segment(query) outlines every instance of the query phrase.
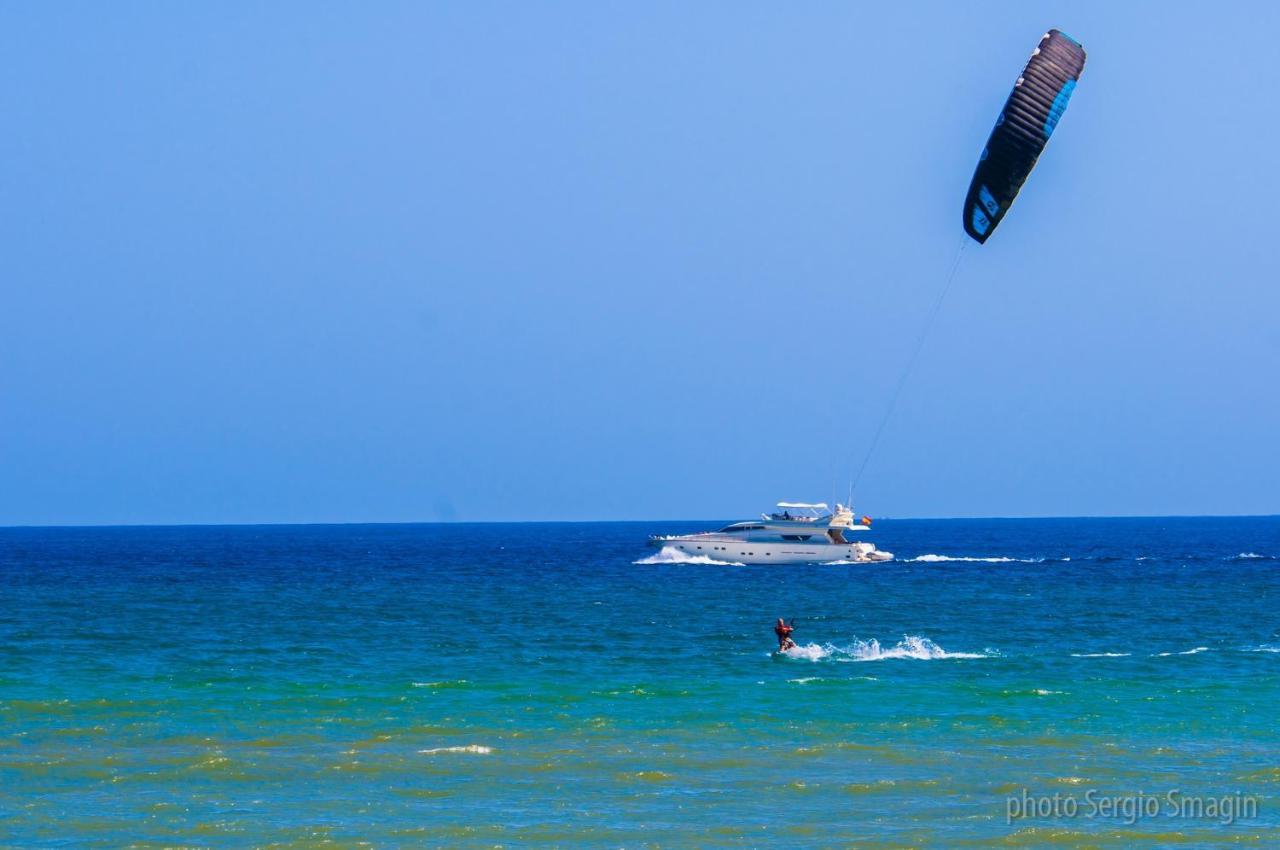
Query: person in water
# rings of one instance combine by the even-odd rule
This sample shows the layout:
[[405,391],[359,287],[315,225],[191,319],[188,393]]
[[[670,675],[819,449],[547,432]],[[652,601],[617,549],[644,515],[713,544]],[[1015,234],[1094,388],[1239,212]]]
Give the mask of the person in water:
[[795,641],[790,637],[795,628],[791,625],[788,625],[782,618],[778,618],[777,622],[774,628],[775,634],[779,642],[778,651],[783,652],[796,647]]

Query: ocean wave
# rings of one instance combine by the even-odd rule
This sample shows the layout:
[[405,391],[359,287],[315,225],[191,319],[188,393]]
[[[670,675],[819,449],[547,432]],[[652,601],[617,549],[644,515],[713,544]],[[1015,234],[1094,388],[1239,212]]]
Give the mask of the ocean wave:
[[1254,560],[1278,560],[1280,556],[1247,551],[1231,555],[1209,552],[1187,552],[1176,554],[1124,556],[1116,555],[1100,555],[1084,559],[1100,562],[1109,562],[1131,560],[1137,562],[1156,560],[1171,562],[1239,561]]
[[739,562],[721,561],[702,555],[693,555],[673,547],[664,546],[658,553],[632,562],[637,565],[666,564],[696,564],[722,566],[746,566]]
[[488,746],[471,744],[473,745],[442,747],[419,750],[420,754],[434,755],[435,754],[448,753],[489,754],[493,752],[493,748]]
[[1156,653],[1151,657],[1167,657],[1175,655],[1192,655],[1204,652],[1209,651],[1209,648],[1204,646],[1199,646],[1185,651],[1171,652],[1173,651]]
[[973,659],[990,657],[990,653],[948,652],[927,638],[908,635],[893,646],[883,647],[877,639],[857,640],[847,646],[839,646],[829,643],[820,645],[815,643],[797,646],[783,652],[785,656],[799,660],[818,661],[857,662],[896,659],[930,660],[945,659]]
[[[1168,651],[1153,653],[1148,656],[1153,658],[1164,657],[1187,656],[1216,651],[1208,646],[1197,646],[1186,650],[1178,651]],[[1071,657],[1080,658],[1110,658],[1131,657],[1133,652],[1090,652],[1088,653],[1071,653]],[[1236,651],[1245,652],[1280,653],[1280,645],[1268,644],[1262,644],[1257,646],[1241,647]]]

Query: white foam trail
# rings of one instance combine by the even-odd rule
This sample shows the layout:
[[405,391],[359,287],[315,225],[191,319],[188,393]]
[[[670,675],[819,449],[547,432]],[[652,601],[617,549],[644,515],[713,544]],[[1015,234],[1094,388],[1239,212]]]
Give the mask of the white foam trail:
[[815,681],[820,681],[821,677],[803,677],[799,678],[786,680],[789,682],[787,683],[804,684]]
[[443,747],[419,750],[419,754],[459,753],[480,754],[489,754],[493,752],[493,748],[488,746],[480,745],[467,745],[459,746]]
[[874,639],[864,642],[856,642],[852,652],[857,660],[878,660],[896,658],[907,658],[921,660],[952,658],[966,658],[973,659],[987,657],[982,653],[948,652],[929,639],[916,636],[904,636],[903,640],[892,647],[884,648]]
[[1261,645],[1261,646],[1246,648],[1242,651],[1253,652],[1280,653],[1280,647],[1272,645]]
[[909,562],[936,563],[947,562],[971,562],[994,563],[1010,563],[1018,560],[1007,557],[985,557],[951,556],[932,554],[926,554],[905,560]]
[[1197,654],[1202,652],[1209,651],[1207,646],[1199,646],[1186,651],[1176,652],[1163,652],[1155,654],[1153,657],[1167,657],[1175,655],[1180,655],[1180,656]]
[[1106,658],[1127,657],[1132,655],[1132,653],[1126,652],[1100,652],[1098,653],[1071,653],[1072,657],[1087,658]]
[[664,564],[696,564],[722,566],[746,566],[739,562],[720,561],[703,555],[691,555],[684,551],[671,547],[664,546],[657,554],[632,562],[637,565]]
[[891,647],[883,647],[877,639],[865,640],[856,640],[848,646],[843,647],[828,643],[821,645],[813,643],[794,647],[782,653],[788,657],[815,662],[828,659],[839,662],[858,662],[894,659],[931,660],[942,659],[973,659],[989,657],[989,653],[948,652],[927,638],[908,635]]
[[1242,552],[1235,556],[1239,559],[1263,559],[1269,557],[1264,555],[1252,552]]
[[[1001,556],[980,557],[970,556],[950,556],[934,554],[927,554],[903,560],[907,562],[930,563],[956,562],[991,563],[1042,563],[1050,559],[1044,558],[1016,558]],[[1069,561],[1071,558],[1062,558],[1056,560]]]

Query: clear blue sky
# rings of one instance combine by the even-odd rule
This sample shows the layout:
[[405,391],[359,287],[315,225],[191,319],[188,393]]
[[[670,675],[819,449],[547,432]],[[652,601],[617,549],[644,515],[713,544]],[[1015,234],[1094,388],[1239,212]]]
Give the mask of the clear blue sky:
[[859,489],[856,508],[880,516],[1280,513],[1280,291],[1276,266],[1280,6],[1270,3],[456,4],[7,4],[0,16],[0,287],[0,524],[748,517],[778,499],[829,499],[864,450],[961,238],[960,207],[978,153],[1013,80],[1043,31],[1057,25],[1084,43],[1090,60],[1069,109],[1018,203],[987,246],[968,246],[954,287]]

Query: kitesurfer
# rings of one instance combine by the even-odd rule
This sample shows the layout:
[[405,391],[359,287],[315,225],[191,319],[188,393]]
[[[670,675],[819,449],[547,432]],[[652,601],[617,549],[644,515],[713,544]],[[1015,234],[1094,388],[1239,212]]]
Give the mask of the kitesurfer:
[[779,643],[778,652],[784,652],[797,646],[791,637],[794,627],[786,623],[783,618],[778,618],[775,626],[774,631]]

